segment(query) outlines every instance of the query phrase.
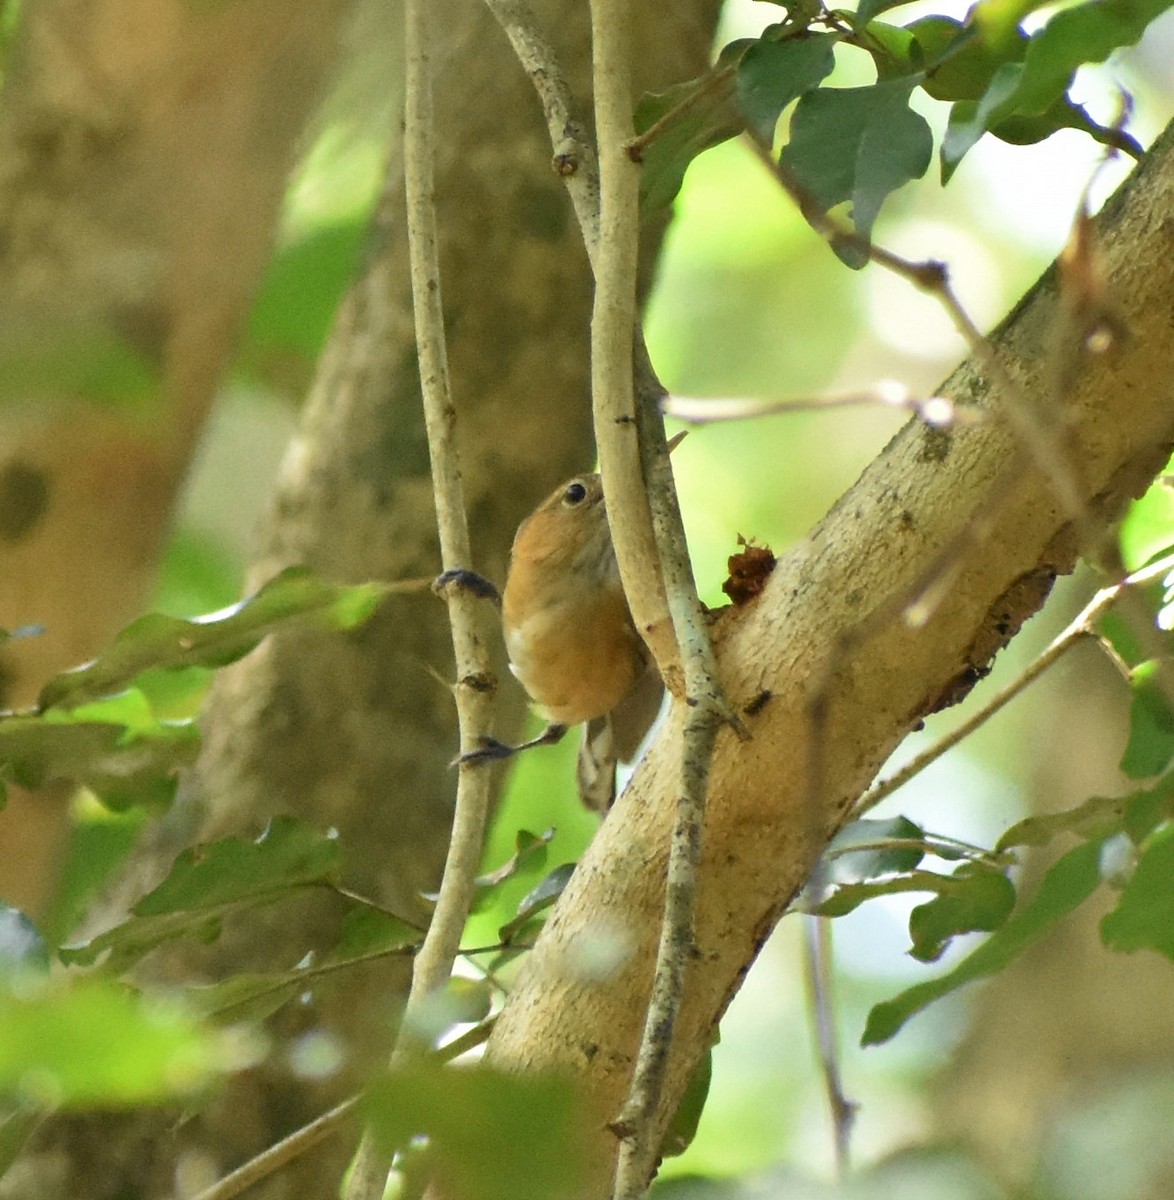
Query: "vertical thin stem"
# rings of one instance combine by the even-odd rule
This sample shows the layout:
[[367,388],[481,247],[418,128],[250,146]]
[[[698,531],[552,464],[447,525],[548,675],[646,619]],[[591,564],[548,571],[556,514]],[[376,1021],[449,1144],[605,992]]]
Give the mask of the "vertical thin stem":
[[804,921],[806,950],[808,994],[814,1017],[813,1021],[829,1109],[832,1117],[838,1177],[842,1180],[846,1177],[849,1164],[850,1137],[857,1107],[844,1093],[832,995],[832,935],[830,921],[827,917],[809,916]]
[[[639,170],[626,149],[633,136],[628,7],[624,0],[592,0],[594,88],[600,171],[600,239],[595,257],[596,295],[592,324],[592,378],[596,436],[616,553],[634,619],[672,690],[681,691],[682,657],[665,587],[661,551],[652,520],[640,442],[648,427],[642,419],[657,410],[634,391],[633,365],[643,358],[643,344],[637,345],[636,267],[638,247]],[[644,1195],[657,1158],[656,1120],[670,1058],[673,1034],[692,950],[696,886],[710,761],[718,727],[706,706],[693,709],[682,743],[681,777],[666,880],[666,903],[644,1029],[627,1100],[613,1127],[621,1138],[614,1189],[615,1200],[633,1200]]]
[[[404,174],[407,203],[407,223],[420,379],[431,462],[442,562],[446,574],[468,568],[471,556],[455,433],[456,415],[450,392],[441,295],[437,224],[434,202],[434,137],[429,37],[431,16],[426,0],[405,0],[405,45]],[[472,899],[488,810],[490,772],[463,765],[459,773],[453,831],[435,912],[415,962],[408,1000],[392,1064],[416,1051],[420,1013],[449,977]],[[495,689],[485,642],[480,631],[482,606],[472,590],[451,583],[444,588],[452,630],[457,681],[455,692],[462,754],[475,748],[489,725],[489,706]],[[346,1200],[381,1200],[392,1161],[374,1142],[369,1128],[364,1134],[347,1189]]]
[[656,1119],[671,1052],[672,1036],[692,949],[696,885],[712,749],[722,722],[742,728],[721,694],[704,617],[693,579],[658,406],[663,391],[650,363],[637,322],[636,283],[639,171],[633,156],[627,7],[612,0],[592,0],[594,86],[601,164],[586,139],[564,77],[526,0],[485,0],[504,29],[541,98],[555,152],[555,165],[567,184],[596,278],[596,300],[592,324],[592,375],[596,434],[612,531],[625,587],[634,618],[673,694],[686,696],[691,712],[682,739],[681,783],[668,864],[665,908],[648,1011],[629,1095],[613,1126],[623,1137],[615,1187],[616,1197],[642,1196],[654,1164]]
[[592,389],[595,433],[609,521],[623,584],[637,629],[648,642],[661,673],[672,690],[670,675],[678,669],[639,450],[633,375],[634,335],[637,322],[637,267],[640,169],[625,150],[633,134],[631,109],[629,13],[626,0],[591,0],[595,100],[600,174],[599,244],[593,260],[596,282],[591,331]]

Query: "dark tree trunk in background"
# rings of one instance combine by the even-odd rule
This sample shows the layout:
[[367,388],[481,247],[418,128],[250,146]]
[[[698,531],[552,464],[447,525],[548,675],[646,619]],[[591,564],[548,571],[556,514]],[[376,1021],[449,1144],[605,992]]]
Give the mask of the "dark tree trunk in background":
[[[540,105],[503,36],[481,5],[437,0],[434,19],[445,31],[436,80],[438,145],[437,185],[448,337],[476,569],[501,583],[512,533],[522,515],[562,477],[592,462],[587,349],[592,280],[563,185],[551,167],[551,149]],[[231,833],[255,834],[274,813],[291,813],[340,832],[350,883],[418,914],[418,889],[434,885],[443,859],[454,791],[455,712],[443,679],[451,677],[451,649],[444,605],[426,595],[390,600],[378,618],[347,638],[302,633],[272,640],[219,678],[204,717],[205,750],[172,815],[131,865],[118,895],[91,924],[105,927],[167,866],[181,845]],[[334,581],[432,576],[438,569],[428,463],[418,393],[397,148],[393,148],[390,181],[365,266],[344,303],[264,525],[253,584],[291,563],[305,563]],[[247,1076],[210,1110],[176,1127],[153,1114],[56,1124],[45,1133],[22,1190],[0,1184],[0,1196],[111,1198],[166,1195],[177,1156],[196,1173],[228,1169],[321,1111],[383,1055],[403,974],[392,969],[348,978],[342,996],[325,991],[283,1023],[285,1032],[324,1027],[340,1036],[348,1069],[317,1090],[291,1078],[284,1058]],[[246,933],[172,959],[167,971],[222,973],[295,964],[339,919],[334,904],[308,902],[300,921],[271,925],[260,912]],[[661,11],[638,15],[637,87],[657,88],[705,69],[719,4],[714,0],[677,6],[670,25]],[[551,0],[536,6],[587,111],[590,70],[587,7],[576,0]],[[352,1143],[344,1136],[254,1193],[271,1197],[332,1195]],[[501,734],[516,732],[525,706],[519,688],[501,688]],[[645,278],[659,237],[649,231]],[[389,80],[400,76],[399,62],[385,64]]]

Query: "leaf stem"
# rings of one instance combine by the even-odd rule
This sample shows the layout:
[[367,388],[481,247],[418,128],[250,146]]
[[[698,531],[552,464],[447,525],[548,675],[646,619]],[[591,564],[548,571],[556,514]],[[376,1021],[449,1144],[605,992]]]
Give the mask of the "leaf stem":
[[656,139],[713,94],[732,80],[736,69],[732,64],[713,69],[700,85],[695,88],[677,104],[667,111],[642,133],[631,138],[626,144],[626,151],[633,162],[641,162],[645,151]]

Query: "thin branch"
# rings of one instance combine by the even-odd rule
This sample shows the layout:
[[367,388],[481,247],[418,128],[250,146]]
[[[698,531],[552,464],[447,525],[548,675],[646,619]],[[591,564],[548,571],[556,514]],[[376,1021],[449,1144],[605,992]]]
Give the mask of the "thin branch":
[[883,838],[853,843],[839,847],[832,846],[825,854],[827,861],[855,854],[896,851],[901,852],[916,849],[924,855],[931,855],[952,859],[962,858],[994,865],[1009,864],[1014,860],[1006,854],[944,835],[928,834],[922,838],[904,837]]
[[[603,156],[600,184],[595,184],[595,162],[582,141],[576,153],[576,170],[565,174],[596,279],[596,301],[592,323],[592,375],[596,437],[616,552],[633,617],[672,693],[685,692],[692,709],[683,737],[681,795],[670,852],[665,911],[646,1026],[628,1100],[615,1125],[625,1131],[615,1189],[616,1197],[643,1195],[657,1149],[651,1140],[687,963],[692,951],[697,867],[713,746],[722,722],[742,727],[721,693],[704,616],[693,579],[658,406],[664,392],[652,369],[637,323],[635,269],[637,256],[639,171],[633,165],[627,10],[621,0],[592,0],[596,125]],[[567,128],[582,137],[563,76],[528,7],[519,0],[485,0],[505,30],[542,98],[559,165]]]
[[[291,1163],[342,1127],[363,1099],[362,1092],[350,1097],[248,1161],[212,1185],[186,1200],[233,1200],[254,1185]],[[435,1052],[438,1060],[444,1062],[452,1061],[484,1042],[489,1036],[496,1018],[491,1017]]]
[[748,398],[716,399],[675,396],[666,396],[660,406],[663,414],[691,425],[743,420],[788,413],[816,411],[853,407],[880,406],[903,410],[917,416],[924,424],[934,429],[969,428],[981,423],[987,414],[975,406],[957,403],[945,396],[917,396],[897,380],[884,379],[861,391],[800,398],[776,399]]
[[669,129],[675,125],[714,93],[731,84],[735,75],[735,66],[714,67],[706,79],[681,101],[666,112],[645,131],[628,142],[626,149],[633,161],[640,162],[648,146]]
[[[847,247],[934,296],[946,311],[974,357],[996,389],[1001,408],[1024,450],[1047,480],[1061,506],[1076,528],[1079,541],[1086,553],[1098,558],[1106,544],[1102,529],[1085,502],[1080,473],[1066,435],[1066,422],[1056,417],[1057,404],[1042,404],[1027,396],[959,300],[950,283],[948,267],[943,261],[911,261],[872,242],[828,215],[761,139],[750,134],[746,137],[752,149],[803,214],[808,223],[834,247]],[[1068,361],[1067,347],[1058,347],[1057,361]],[[1082,348],[1089,349],[1086,338],[1081,339]]]
[[814,1024],[826,1095],[833,1125],[837,1170],[841,1180],[846,1177],[849,1165],[850,1138],[858,1107],[844,1092],[834,1011],[831,980],[833,963],[831,923],[827,917],[808,915],[804,921],[805,942],[806,978],[809,999],[814,1015]]
[[1174,554],[1160,560],[1099,591],[1073,620],[1025,670],[972,716],[917,756],[892,776],[873,787],[859,800],[852,812],[852,819],[857,819],[872,809],[984,724],[1075,645],[1087,638],[1099,639],[1094,626],[1118,600],[1126,590],[1149,583],[1174,570]]
[[594,87],[601,176],[600,243],[596,263],[596,289],[592,325],[592,376],[596,435],[616,552],[634,621],[649,644],[670,690],[680,694],[682,667],[687,691],[704,674],[714,702],[693,709],[683,738],[681,790],[670,848],[663,919],[645,1025],[627,1100],[612,1127],[621,1138],[614,1187],[615,1200],[633,1200],[644,1195],[656,1160],[655,1124],[693,941],[693,915],[709,765],[718,728],[711,712],[721,698],[703,665],[713,659],[704,625],[694,624],[695,644],[678,643],[677,635],[699,611],[683,541],[673,546],[671,528],[656,536],[648,494],[659,492],[669,506],[660,510],[661,522],[679,520],[672,491],[650,473],[671,471],[656,403],[660,390],[650,369],[641,372],[643,403],[638,404],[633,388],[633,361],[647,362],[642,343],[635,344],[639,172],[625,149],[632,138],[629,21],[625,0],[592,0]]
[[[434,141],[430,47],[432,16],[425,0],[405,0],[405,89],[403,165],[407,207],[407,226],[420,379],[431,462],[444,580],[469,570],[471,555],[455,432],[456,415],[450,392],[440,282],[438,236],[434,197]],[[420,1017],[427,1004],[449,978],[473,896],[487,818],[491,772],[464,765],[459,770],[453,830],[436,907],[415,963],[407,1002],[392,1063],[418,1051]],[[489,708],[495,686],[481,629],[481,604],[474,591],[454,581],[443,588],[452,629],[457,682],[455,692],[462,755],[474,750],[489,727]],[[347,1200],[382,1200],[392,1159],[377,1146],[369,1127],[364,1134],[346,1191]]]
[[559,66],[552,48],[542,32],[536,17],[525,0],[484,0],[487,6],[506,34],[518,58],[531,80],[542,103],[554,151],[554,166],[566,184],[593,271],[595,270],[599,239],[599,176],[597,156],[585,126],[577,111],[571,91]]
[[663,581],[656,568],[657,556],[646,485],[640,462],[633,377],[634,333],[637,320],[636,269],[638,251],[640,170],[623,149],[632,134],[628,6],[620,0],[591,0],[596,126],[600,149],[600,240],[595,262],[596,283],[591,328],[591,367],[595,433],[612,537],[624,587],[636,627],[648,643],[661,674],[672,691],[671,675],[678,669]]
[[194,1196],[189,1200],[231,1200],[303,1155],[342,1127],[358,1106],[362,1098],[361,1093],[350,1097],[306,1125],[297,1130]]

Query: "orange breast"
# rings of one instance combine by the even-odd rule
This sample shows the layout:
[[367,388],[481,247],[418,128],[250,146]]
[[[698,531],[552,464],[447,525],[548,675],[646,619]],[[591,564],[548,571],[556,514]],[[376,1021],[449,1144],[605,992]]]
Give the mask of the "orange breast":
[[596,588],[585,598],[582,593],[565,598],[561,603],[531,608],[521,615],[505,610],[506,643],[514,673],[551,722],[573,725],[608,713],[628,692],[643,664],[640,642],[631,621],[622,592],[612,588]]

